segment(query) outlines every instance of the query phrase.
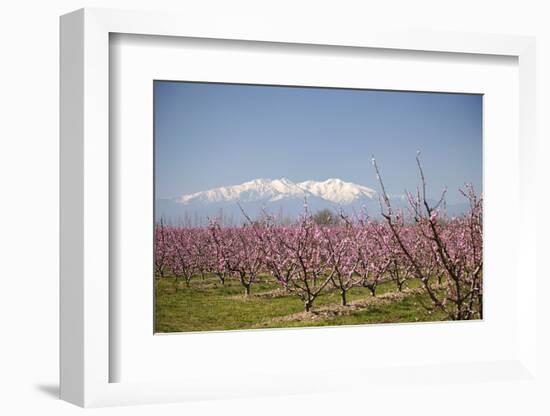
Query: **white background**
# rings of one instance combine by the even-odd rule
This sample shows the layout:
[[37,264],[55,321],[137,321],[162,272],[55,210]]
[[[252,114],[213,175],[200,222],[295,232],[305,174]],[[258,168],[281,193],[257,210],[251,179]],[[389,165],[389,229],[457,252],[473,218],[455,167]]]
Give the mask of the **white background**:
[[[57,400],[58,348],[58,18],[60,14],[85,6],[175,10],[197,14],[197,19],[207,19],[210,12],[231,17],[245,14],[304,26],[360,26],[372,24],[401,27],[416,27],[448,30],[538,35],[538,86],[539,182],[535,188],[539,193],[539,201],[534,210],[541,208],[539,236],[541,254],[549,249],[544,237],[548,232],[548,172],[549,122],[544,116],[550,114],[550,31],[548,23],[549,12],[544,9],[544,1],[407,1],[377,2],[268,1],[195,2],[177,1],[53,1],[25,1],[5,3],[0,10],[0,36],[2,48],[0,103],[0,171],[2,198],[0,206],[0,267],[3,284],[0,294],[0,314],[2,321],[2,340],[0,344],[0,411],[5,414],[64,414],[81,413],[81,409]],[[391,414],[399,402],[407,402],[407,396],[393,397],[390,385],[386,394],[375,397],[365,394],[325,394],[316,396],[260,398],[256,399],[93,410],[101,414],[240,414],[336,414],[355,413]],[[446,415],[489,412],[493,414],[548,414],[548,406],[536,408],[541,392],[529,392],[501,383],[501,400],[487,402],[485,393],[464,383],[457,386],[458,403],[437,402],[438,385],[428,392],[411,391],[411,395],[426,397],[426,405],[417,410],[425,414],[442,413]],[[549,305],[540,302],[540,312],[548,319]],[[543,281],[537,291],[549,293],[549,283]],[[540,359],[548,375],[548,359],[541,354]],[[548,350],[548,332],[538,334],[545,339],[543,345]],[[472,406],[463,407],[459,403],[472,400]]]

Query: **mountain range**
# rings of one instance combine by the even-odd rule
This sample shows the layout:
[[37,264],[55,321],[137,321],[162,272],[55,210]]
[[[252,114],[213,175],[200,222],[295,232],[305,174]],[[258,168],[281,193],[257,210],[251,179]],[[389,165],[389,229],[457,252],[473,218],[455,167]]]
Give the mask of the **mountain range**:
[[[303,212],[305,201],[312,212],[324,209],[343,210],[349,213],[359,212],[365,208],[370,215],[379,213],[380,209],[376,191],[368,187],[334,178],[323,181],[310,180],[301,182],[294,182],[286,178],[272,179],[259,178],[236,185],[216,188],[172,198],[160,198],[155,201],[155,218],[158,222],[162,218],[169,222],[203,226],[209,218],[216,217],[229,224],[241,224],[244,218],[240,208],[253,218],[265,211],[272,213],[282,219],[292,219]],[[396,206],[404,206],[405,201],[401,195],[393,199]],[[463,208],[457,208],[460,212]]]
[[314,211],[326,208],[337,209],[341,207],[349,207],[353,206],[359,208],[364,204],[372,201],[376,193],[373,189],[360,185],[334,178],[323,181],[310,180],[302,182],[294,182],[286,178],[272,179],[260,178],[236,185],[216,188],[172,198],[157,199],[155,207],[156,219],[162,218],[201,224],[209,217],[222,216],[233,222],[241,222],[243,216],[241,210],[241,206],[250,216],[257,216],[263,209],[281,217],[293,218],[303,211],[304,201],[307,201],[308,207]]
[[370,188],[337,179],[329,179],[322,182],[309,180],[304,182],[295,183],[286,178],[274,179],[257,179],[238,185],[217,188],[188,195],[183,195],[175,200],[182,205],[234,202],[262,202],[266,203],[299,198],[302,202],[304,198],[321,198],[330,203],[341,204],[349,204],[364,198],[371,199],[376,192]]

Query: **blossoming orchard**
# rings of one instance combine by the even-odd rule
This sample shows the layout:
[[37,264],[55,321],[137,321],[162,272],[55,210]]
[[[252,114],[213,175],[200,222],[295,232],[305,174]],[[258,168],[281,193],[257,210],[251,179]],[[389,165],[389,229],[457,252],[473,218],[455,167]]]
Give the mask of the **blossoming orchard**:
[[[214,217],[206,227],[175,226],[159,221],[155,229],[155,277],[157,294],[163,294],[163,300],[157,299],[157,320],[165,323],[158,329],[166,331],[345,324],[368,322],[399,322],[419,320],[458,320],[481,319],[483,315],[482,199],[470,185],[460,191],[469,207],[465,214],[452,218],[445,213],[445,191],[435,204],[426,197],[426,182],[420,161],[417,156],[420,184],[416,193],[406,193],[407,208],[393,208],[375,159],[373,163],[380,186],[380,213],[370,218],[366,213],[352,214],[336,210],[334,221],[327,223],[318,222],[305,201],[302,215],[290,224],[283,224],[273,215],[267,212],[254,220],[243,210],[242,226],[224,226]],[[170,305],[178,316],[167,317],[165,305]],[[215,326],[227,317],[229,324]]]

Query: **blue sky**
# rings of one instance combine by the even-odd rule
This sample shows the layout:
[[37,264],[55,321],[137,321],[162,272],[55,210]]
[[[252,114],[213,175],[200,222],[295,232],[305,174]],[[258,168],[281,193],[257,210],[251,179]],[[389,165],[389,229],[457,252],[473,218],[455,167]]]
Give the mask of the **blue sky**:
[[336,178],[379,189],[371,162],[371,155],[376,156],[388,193],[401,194],[405,189],[415,190],[418,183],[415,155],[420,150],[431,196],[437,195],[446,185],[449,189],[448,203],[462,201],[456,190],[466,182],[472,182],[479,193],[482,182],[482,96],[478,95],[311,88],[155,81],[155,188],[157,197],[173,197],[222,186],[234,185],[257,178],[288,178],[293,181],[316,180]]

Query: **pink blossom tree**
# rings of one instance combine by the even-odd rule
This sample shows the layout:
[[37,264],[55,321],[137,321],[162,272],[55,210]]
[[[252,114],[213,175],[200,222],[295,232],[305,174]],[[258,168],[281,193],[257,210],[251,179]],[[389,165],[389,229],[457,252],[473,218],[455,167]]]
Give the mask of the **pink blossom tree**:
[[360,257],[356,255],[359,243],[357,229],[349,220],[346,220],[344,226],[327,226],[322,228],[326,243],[328,254],[328,264],[330,269],[333,270],[331,282],[334,287],[339,291],[341,298],[341,304],[347,307],[347,293],[352,287],[360,285],[364,279],[357,271],[360,261]]
[[155,275],[158,277],[164,277],[168,264],[168,251],[170,250],[166,227],[163,220],[161,219],[159,224],[155,226],[155,236],[154,247],[155,253],[154,257],[155,269]]
[[[382,190],[381,203],[382,214],[398,245],[401,254],[405,256],[410,263],[413,274],[421,281],[433,305],[427,307],[431,311],[437,309],[445,313],[450,319],[459,320],[482,317],[482,258],[481,254],[482,238],[482,200],[476,197],[473,188],[469,187],[469,192],[462,192],[470,201],[470,211],[465,217],[449,221],[441,216],[441,208],[444,203],[446,190],[444,190],[438,202],[432,206],[428,201],[426,195],[426,180],[418,154],[417,164],[422,182],[415,197],[408,192],[409,209],[413,217],[416,233],[415,238],[405,232],[406,226],[402,215],[394,211],[382,180],[378,167],[373,157],[373,164]],[[433,286],[433,264],[439,265],[439,272],[444,276],[445,284],[443,288]]]
[[271,234],[267,240],[270,244],[269,251],[269,260],[266,264],[280,284],[290,292],[298,296],[303,303],[305,311],[309,312],[314,302],[332,280],[336,272],[334,267],[331,263],[331,255],[327,248],[327,241],[319,225],[315,223],[306,206],[304,214],[300,218],[297,225],[286,227],[271,228]]
[[197,272],[195,254],[193,247],[192,235],[189,229],[183,228],[170,227],[168,230],[168,240],[170,245],[169,256],[169,268],[175,278],[174,283],[177,291],[178,286],[178,282],[180,278],[184,279],[186,286],[190,285],[191,280]]
[[217,267],[226,271],[237,278],[245,290],[245,295],[250,296],[252,285],[257,281],[262,265],[262,255],[259,245],[259,241],[255,238],[255,234],[250,227],[232,228],[222,228],[218,223],[214,222],[209,227],[218,254]]

